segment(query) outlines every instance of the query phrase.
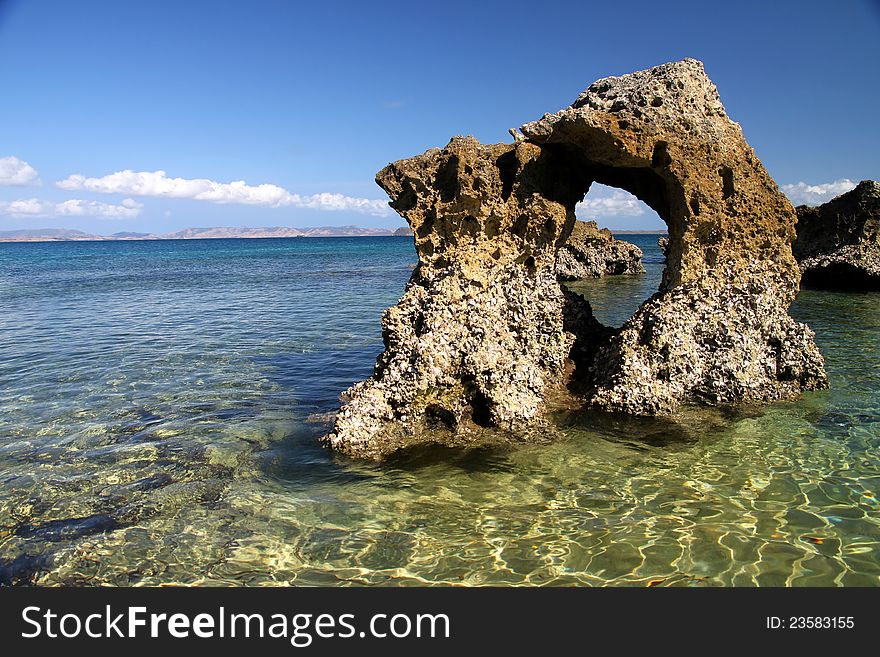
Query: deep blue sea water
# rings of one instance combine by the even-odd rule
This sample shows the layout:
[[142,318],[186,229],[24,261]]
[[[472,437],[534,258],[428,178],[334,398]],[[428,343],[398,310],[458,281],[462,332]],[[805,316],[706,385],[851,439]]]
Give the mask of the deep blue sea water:
[[[578,414],[558,418],[566,437],[552,444],[511,449],[431,450],[383,465],[354,463],[334,457],[316,444],[342,389],[369,375],[381,347],[380,314],[401,295],[416,258],[410,238],[271,239],[0,244],[0,583],[81,584],[387,584],[880,585],[880,340],[880,295],[803,291],[791,311],[814,328],[831,376],[832,390],[807,394],[799,401],[734,413],[713,411],[675,423]],[[645,250],[647,274],[586,281],[573,287],[590,299],[600,320],[619,326],[657,286],[663,266],[655,235],[625,236]]]

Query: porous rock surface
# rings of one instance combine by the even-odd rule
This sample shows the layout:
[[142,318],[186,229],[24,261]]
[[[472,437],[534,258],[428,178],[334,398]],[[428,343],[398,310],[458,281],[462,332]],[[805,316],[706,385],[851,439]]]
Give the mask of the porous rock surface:
[[602,329],[579,297],[564,294],[555,277],[556,250],[574,221],[574,205],[582,198],[587,180],[578,171],[564,171],[556,155],[530,143],[484,146],[472,137],[456,138],[445,147],[385,167],[376,178],[393,200],[391,206],[407,219],[413,229],[419,262],[398,305],[387,310],[383,317],[385,352],[379,357],[373,377],[348,389],[328,444],[356,456],[378,458],[404,445],[437,440],[457,445],[487,426],[526,436],[542,419],[546,387],[561,379],[576,336],[566,328],[567,321],[580,322],[579,334]]
[[818,207],[800,206],[796,208],[798,218],[797,229],[797,238],[793,246],[793,251],[802,271],[802,283],[805,287],[880,290],[880,183],[870,180],[864,180],[854,189]]
[[[383,316],[385,349],[371,378],[348,389],[327,444],[355,457],[378,458],[420,441],[472,444],[486,426],[516,438],[540,435],[548,396],[566,383],[581,397],[579,403],[596,409],[641,414],[670,414],[686,401],[718,403],[775,400],[827,385],[822,358],[807,327],[792,320],[787,311],[798,289],[799,271],[791,252],[796,214],[746,142],[738,125],[729,119],[701,63],[690,59],[594,83],[569,107],[520,128],[525,137],[512,144],[483,145],[472,138],[454,138],[446,147],[388,165],[376,178],[413,229],[419,261],[401,301]],[[628,190],[653,208],[668,224],[667,265],[660,289],[617,331],[602,326],[594,319],[588,303],[562,289],[554,273],[557,253],[575,227],[575,207],[594,181]]]
[[620,240],[616,240],[608,228],[599,228],[596,222],[576,220],[570,236],[557,252],[556,267],[557,276],[562,280],[571,280],[600,277],[605,275],[636,274],[645,272],[642,262],[643,253],[636,245]]
[[665,259],[667,248],[668,248],[669,240],[667,237],[660,237],[658,240],[658,246]]

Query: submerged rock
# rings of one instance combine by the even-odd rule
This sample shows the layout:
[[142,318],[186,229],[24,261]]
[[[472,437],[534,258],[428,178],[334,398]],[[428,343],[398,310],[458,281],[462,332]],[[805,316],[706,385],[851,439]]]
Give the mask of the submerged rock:
[[52,555],[41,555],[22,554],[12,559],[0,558],[0,586],[31,586],[35,584],[40,573],[50,569],[52,562]]
[[865,179],[854,189],[818,207],[799,206],[796,210],[798,218],[797,229],[797,238],[793,246],[793,252],[799,263],[802,274],[802,283],[805,287],[880,290],[880,183]]
[[[729,119],[700,62],[689,59],[593,84],[572,106],[521,127],[525,138],[512,144],[483,145],[471,137],[455,137],[446,147],[388,165],[376,178],[413,229],[419,261],[401,301],[383,316],[385,352],[379,357],[373,377],[350,388],[326,443],[352,456],[376,458],[421,441],[473,444],[483,427],[501,429],[518,440],[541,435],[547,396],[570,382],[585,407],[639,414],[669,414],[687,400],[720,403],[775,400],[827,385],[823,362],[810,330],[787,315],[798,287],[799,271],[791,251],[796,213],[744,140],[740,127]],[[652,207],[668,225],[667,265],[660,288],[619,331],[601,326],[584,300],[563,292],[555,274],[557,254],[575,227],[575,207],[595,181],[627,190]]]
[[571,280],[600,277],[606,275],[629,274],[637,274],[645,271],[641,261],[643,256],[641,249],[630,243],[615,239],[607,228],[599,228],[595,221],[586,222],[577,219],[568,239],[557,253],[556,268],[557,276],[563,280]]
[[16,531],[16,535],[52,542],[71,540],[97,533],[111,531],[119,527],[118,521],[106,514],[96,514],[86,517],[53,520],[37,525],[22,525]]

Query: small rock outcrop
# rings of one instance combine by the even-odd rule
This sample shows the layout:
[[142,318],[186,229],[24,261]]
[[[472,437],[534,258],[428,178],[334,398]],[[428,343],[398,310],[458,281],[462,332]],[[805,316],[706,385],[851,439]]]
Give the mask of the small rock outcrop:
[[556,274],[562,280],[571,280],[600,277],[605,275],[636,274],[645,272],[642,262],[643,253],[636,245],[620,240],[616,240],[607,228],[599,228],[595,221],[586,222],[577,219],[567,242],[558,250],[556,264]]
[[[524,137],[511,144],[482,145],[472,137],[455,137],[446,147],[388,165],[376,178],[413,229],[419,262],[399,304],[383,316],[385,349],[371,378],[350,388],[325,443],[354,457],[380,458],[400,448],[426,441],[473,445],[487,427],[519,440],[543,436],[547,400],[566,384],[588,408],[638,414],[670,414],[686,401],[716,404],[784,399],[827,384],[824,365],[810,329],[787,315],[801,276],[790,246],[794,236],[795,212],[745,141],[740,127],[729,119],[701,63],[690,59],[594,83],[569,107],[520,128]],[[575,228],[575,209],[594,181],[627,190],[652,207],[668,225],[667,263],[660,289],[618,330],[603,327],[594,317],[588,303],[562,289],[556,275],[557,254]]]
[[802,286],[816,288],[880,290],[880,182],[865,180],[852,190],[818,207],[797,206],[797,238],[793,246],[793,252],[799,263],[802,274]]

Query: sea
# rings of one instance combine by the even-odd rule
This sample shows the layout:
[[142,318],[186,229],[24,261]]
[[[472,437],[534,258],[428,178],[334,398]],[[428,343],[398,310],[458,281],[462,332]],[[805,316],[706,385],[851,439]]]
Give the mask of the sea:
[[[318,442],[343,390],[369,375],[382,348],[380,317],[401,296],[416,259],[411,237],[362,237],[27,243],[0,243],[0,585],[388,585],[878,586],[880,575],[880,294],[802,290],[792,308],[793,317],[813,327],[830,375],[831,389],[763,407],[711,409],[676,420],[633,418],[582,412],[555,416],[562,435],[549,444],[469,449],[426,447],[379,464],[353,461],[325,450]],[[654,235],[625,235],[645,251],[646,274],[589,280],[571,286],[590,300],[601,322],[619,327],[657,288],[664,264]]]

